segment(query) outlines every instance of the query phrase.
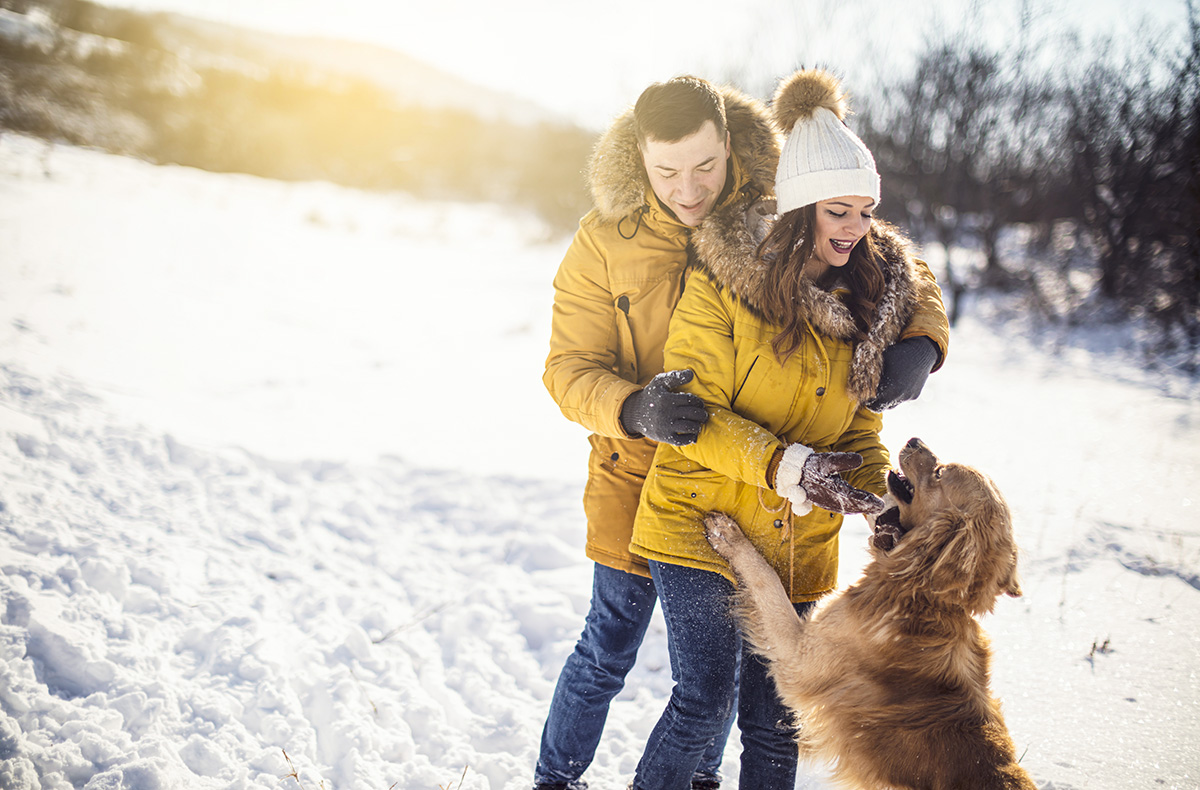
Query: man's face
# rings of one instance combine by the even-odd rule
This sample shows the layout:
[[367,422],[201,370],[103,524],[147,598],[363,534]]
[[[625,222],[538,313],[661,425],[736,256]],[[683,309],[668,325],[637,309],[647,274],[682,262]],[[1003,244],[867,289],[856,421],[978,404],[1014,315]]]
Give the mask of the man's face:
[[648,137],[641,149],[643,161],[651,186],[660,201],[672,211],[680,221],[695,228],[712,210],[725,184],[728,158],[730,151],[728,135],[720,136],[713,121],[706,121],[698,131],[689,136],[669,143]]

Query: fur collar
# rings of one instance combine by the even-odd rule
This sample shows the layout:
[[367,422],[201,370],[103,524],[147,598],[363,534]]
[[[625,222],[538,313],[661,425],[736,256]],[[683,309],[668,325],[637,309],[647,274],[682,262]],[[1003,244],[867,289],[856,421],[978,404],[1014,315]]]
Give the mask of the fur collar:
[[[596,144],[588,168],[588,183],[595,207],[603,221],[616,222],[648,203],[651,191],[642,163],[633,126],[633,111],[632,106],[614,120]],[[761,195],[774,194],[774,180],[781,144],[762,103],[730,87],[720,89],[725,99],[727,127],[730,132],[735,174],[740,173],[740,183],[733,184],[735,193],[748,186]]]
[[[774,201],[761,200],[749,205],[742,201],[714,212],[699,226],[692,239],[698,264],[719,285],[759,318],[766,319],[762,297],[768,264],[756,258],[755,251],[769,225],[764,218],[774,212]],[[860,403],[871,399],[877,390],[882,369],[884,350],[896,341],[912,315],[916,298],[913,256],[909,242],[895,227],[876,219],[870,231],[882,256],[885,290],[874,315],[866,338],[855,346],[848,383],[849,391]],[[854,335],[854,323],[849,310],[837,295],[806,281],[799,306],[816,332],[847,341]]]

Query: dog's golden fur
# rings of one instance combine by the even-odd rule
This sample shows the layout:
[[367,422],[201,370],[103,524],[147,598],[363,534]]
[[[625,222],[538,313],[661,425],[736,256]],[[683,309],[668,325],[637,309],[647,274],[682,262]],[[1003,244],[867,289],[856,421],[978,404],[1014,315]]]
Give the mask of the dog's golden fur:
[[776,574],[727,515],[712,512],[705,521],[710,542],[729,562],[739,582],[736,615],[750,645],[767,659],[782,700],[799,716],[801,755],[833,761],[836,780],[848,787],[901,790],[1035,790],[1036,786],[1019,764],[998,703],[989,690],[989,642],[975,616],[991,610],[999,594],[1020,595],[1010,511],[990,479],[965,465],[943,464],[916,438],[900,453],[900,472],[889,475],[889,490],[898,501],[904,535],[892,551],[871,546],[872,558],[859,582],[822,604],[805,620],[797,616]]

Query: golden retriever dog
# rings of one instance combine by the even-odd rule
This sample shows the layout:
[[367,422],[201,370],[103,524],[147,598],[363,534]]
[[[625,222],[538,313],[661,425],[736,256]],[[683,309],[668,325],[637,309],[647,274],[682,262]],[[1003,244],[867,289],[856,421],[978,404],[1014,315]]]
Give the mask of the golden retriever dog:
[[714,511],[705,518],[706,533],[715,550],[728,560],[739,583],[734,613],[750,645],[766,659],[782,699],[798,716],[802,757],[832,761],[835,779],[846,787],[899,790],[1037,790],[1026,771],[1020,767],[998,703],[989,690],[989,641],[975,616],[991,611],[999,594],[1020,595],[1010,510],[989,478],[968,466],[942,463],[919,439],[912,439],[899,455],[899,470],[888,473],[888,491],[896,501],[899,525],[890,511],[880,516],[864,576],[848,589],[822,602],[806,619],[797,616],[778,577],[730,517]]

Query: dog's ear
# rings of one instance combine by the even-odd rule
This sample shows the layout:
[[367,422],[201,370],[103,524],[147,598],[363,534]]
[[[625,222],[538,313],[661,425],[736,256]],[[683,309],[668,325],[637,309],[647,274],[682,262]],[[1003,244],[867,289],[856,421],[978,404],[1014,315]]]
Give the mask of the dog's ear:
[[956,557],[963,573],[960,582],[966,585],[946,584],[946,589],[958,592],[964,606],[977,615],[993,610],[998,595],[1005,594],[1014,597],[1021,597],[1021,590],[1017,567],[1017,549],[1012,539],[1011,521],[1007,507],[1002,500],[990,499],[975,503],[969,514],[961,513],[962,523],[944,554],[944,558]]
[[934,558],[930,573],[931,590],[940,595],[960,602],[965,606],[975,580],[980,559],[980,552],[973,526],[961,511],[949,510],[936,515],[933,520],[934,533],[940,535],[943,544]]
[[890,577],[910,586],[913,591],[920,590],[939,597],[947,597],[961,603],[973,577],[973,555],[961,533],[966,519],[954,509],[935,513],[909,531],[891,552],[879,557],[888,564]]
[[1023,594],[1017,568],[1018,553],[1016,548],[1014,547],[1011,553],[1011,561],[1007,569],[1007,573],[1001,578],[1001,592],[1013,598],[1020,598]]

